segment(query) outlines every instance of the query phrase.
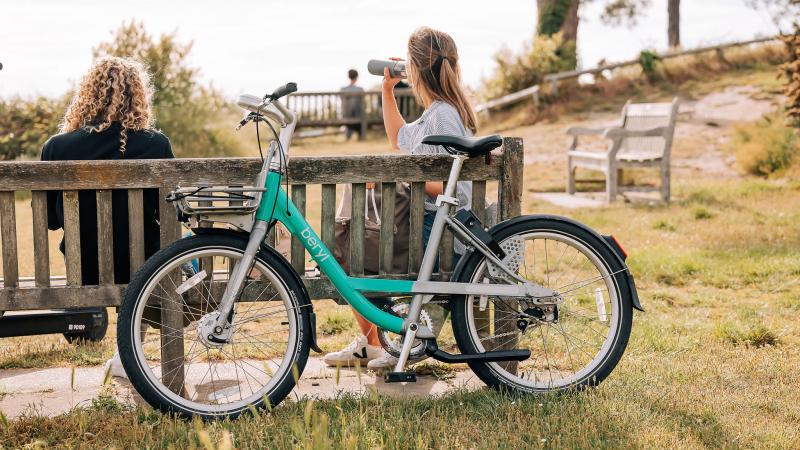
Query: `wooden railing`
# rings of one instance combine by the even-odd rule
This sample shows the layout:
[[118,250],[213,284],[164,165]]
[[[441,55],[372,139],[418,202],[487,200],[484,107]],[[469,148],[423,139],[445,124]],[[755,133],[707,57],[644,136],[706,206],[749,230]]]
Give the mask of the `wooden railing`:
[[[377,91],[351,92],[331,91],[323,91],[319,92],[304,92],[291,94],[286,99],[287,106],[298,114],[298,128],[307,127],[322,127],[348,125],[356,125],[360,127],[362,139],[368,126],[382,124],[381,97],[381,92]],[[421,114],[423,109],[416,101],[411,89],[396,89],[395,94],[400,112],[406,121],[416,120]],[[360,102],[361,107],[357,108],[361,113],[349,118],[345,112],[345,105],[349,102]]]
[[[588,69],[574,70],[544,75],[544,82],[549,84],[549,95],[558,95],[558,83],[563,80],[576,78],[586,74],[596,75],[596,74],[624,67],[640,65],[640,58],[603,65]],[[724,61],[724,49],[778,40],[775,36],[745,41],[741,41],[709,46],[699,47],[691,49],[671,51],[657,54],[659,59],[668,59],[676,57],[709,52],[715,52]],[[475,107],[476,112],[482,112],[489,113],[491,109],[520,101],[527,98],[532,98],[534,105],[538,107],[541,89],[538,84],[525,89],[488,101]]]
[[[182,231],[173,207],[164,200],[165,193],[179,185],[243,185],[254,179],[261,166],[260,160],[251,158],[210,158],[196,159],[105,161],[24,162],[0,162],[0,232],[2,248],[3,276],[0,292],[0,311],[68,308],[119,305],[125,286],[114,283],[112,239],[112,207],[111,190],[126,190],[128,199],[130,264],[132,273],[144,263],[145,236],[142,219],[144,189],[157,188],[160,192],[160,235],[162,247],[181,237]],[[364,226],[365,182],[379,182],[385,199],[392,199],[396,182],[410,182],[411,193],[409,268],[418,268],[422,257],[421,241],[424,209],[424,181],[447,179],[452,160],[446,155],[373,155],[342,157],[293,157],[288,164],[291,196],[299,210],[305,213],[309,202],[307,185],[321,185],[321,236],[326,244],[332,245],[337,196],[337,184],[350,184],[352,188],[352,242],[363,242]],[[505,138],[502,150],[488,167],[480,157],[465,162],[461,180],[473,180],[473,210],[485,223],[487,184],[496,182],[500,220],[520,215],[523,158],[521,138]],[[94,190],[97,202],[99,285],[82,286],[78,193],[82,190]],[[50,261],[63,255],[49,253],[47,222],[46,191],[63,191],[66,242],[65,277],[50,276]],[[29,191],[32,218],[33,276],[22,277],[19,273],[17,230],[21,222],[18,218],[17,206],[28,204],[15,201],[15,195],[27,196]],[[312,298],[339,298],[327,279],[306,274],[306,262],[309,258],[297,239],[292,239],[291,264],[303,276]],[[382,271],[389,277],[412,278],[416,275],[391,273],[392,245],[384,245],[393,239],[391,200],[382,204],[381,213],[386,219],[381,224]],[[363,246],[351,246],[351,268],[357,275],[363,267]],[[440,251],[440,267],[444,277],[453,269],[452,251]],[[440,249],[452,249],[453,236],[447,233]]]

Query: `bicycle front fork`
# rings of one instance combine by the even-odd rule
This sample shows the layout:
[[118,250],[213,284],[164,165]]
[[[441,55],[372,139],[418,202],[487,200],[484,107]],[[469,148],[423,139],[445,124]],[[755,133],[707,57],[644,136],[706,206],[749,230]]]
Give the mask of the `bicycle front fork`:
[[268,227],[268,222],[257,220],[254,224],[244,253],[240,261],[236,263],[229,278],[226,288],[218,308],[219,314],[214,325],[213,334],[223,334],[224,330],[231,326],[232,320],[229,320],[235,301],[241,294],[246,276],[252,270],[256,255],[266,235]]

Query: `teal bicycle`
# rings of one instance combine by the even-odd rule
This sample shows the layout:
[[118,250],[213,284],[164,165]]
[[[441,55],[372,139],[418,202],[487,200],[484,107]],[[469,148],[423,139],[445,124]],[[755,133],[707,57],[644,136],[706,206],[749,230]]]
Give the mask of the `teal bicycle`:
[[[579,223],[563,217],[539,215],[520,216],[486,229],[471,212],[457,209],[455,190],[462,164],[467,158],[484,157],[503,143],[499,136],[478,137],[428,136],[424,143],[443,146],[452,156],[453,163],[444,191],[436,200],[437,212],[416,281],[348,276],[281,187],[297,116],[278,100],[297,89],[292,82],[263,97],[242,95],[237,103],[248,112],[240,124],[265,122],[274,134],[261,170],[252,187],[181,187],[167,197],[175,204],[180,220],[193,230],[193,235],[179,240],[150,257],[129,283],[119,312],[117,340],[122,362],[132,384],[146,401],[162,411],[207,418],[235,417],[247,409],[276,406],[294,389],[312,348],[317,351],[314,309],[301,279],[284,258],[264,241],[271,227],[280,222],[300,240],[321,271],[349,304],[399,344],[386,347],[399,358],[395,369],[386,376],[386,382],[414,382],[416,376],[406,368],[409,359],[426,355],[446,363],[466,363],[489,387],[532,394],[596,386],[611,373],[625,350],[631,330],[633,308],[641,309],[633,279],[625,263],[626,254],[613,237],[601,235]],[[424,309],[433,298],[447,301],[459,355],[440,350]],[[446,226],[468,249],[460,259],[450,281],[432,281],[438,248]],[[412,298],[402,311],[381,309],[364,296],[369,293]]]

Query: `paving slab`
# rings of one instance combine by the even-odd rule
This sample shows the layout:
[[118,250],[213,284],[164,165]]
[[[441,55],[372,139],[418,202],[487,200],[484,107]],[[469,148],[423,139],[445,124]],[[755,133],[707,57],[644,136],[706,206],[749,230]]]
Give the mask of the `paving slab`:
[[[53,416],[65,413],[76,407],[87,406],[102,393],[110,393],[121,403],[131,405],[145,405],[144,401],[125,378],[114,378],[104,386],[104,371],[101,366],[72,368],[64,367],[37,369],[16,369],[0,370],[0,410],[10,419],[26,413]],[[431,375],[418,376],[417,383],[385,383],[380,375],[364,369],[343,367],[339,369],[327,367],[319,357],[311,357],[308,362],[300,381],[288,398],[294,400],[306,398],[329,399],[345,394],[364,395],[378,394],[402,397],[407,396],[419,397],[444,395],[462,389],[478,389],[485,386],[471,371],[460,368],[448,375],[449,379],[439,379]]]

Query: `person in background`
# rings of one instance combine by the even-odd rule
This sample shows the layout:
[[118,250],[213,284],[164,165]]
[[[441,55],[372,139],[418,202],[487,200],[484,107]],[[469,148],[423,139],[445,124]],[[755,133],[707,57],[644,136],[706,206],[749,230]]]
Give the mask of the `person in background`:
[[[361,118],[364,112],[363,97],[359,95],[351,95],[347,96],[342,96],[342,118]],[[359,76],[358,71],[351,68],[348,72],[349,84],[341,88],[339,92],[350,92],[361,93],[365,90],[356,84]],[[354,132],[359,134],[359,138],[362,138],[361,134],[362,132],[360,123],[346,125],[346,139],[350,140]]]
[[[42,161],[151,159],[174,158],[169,139],[154,128],[154,117],[152,111],[152,87],[150,76],[142,64],[132,59],[113,57],[104,57],[96,60],[82,80],[64,116],[60,134],[51,137],[43,146],[41,156]],[[97,208],[95,191],[83,190],[79,193],[80,244],[82,285],[99,285],[97,230]],[[126,190],[113,190],[112,195],[113,270],[115,284],[129,283],[130,274],[128,198]],[[158,198],[158,189],[148,189],[144,191],[143,217],[133,219],[143,221],[146,259],[157,251],[160,245]],[[60,191],[48,191],[47,196],[48,229],[55,230],[64,228],[63,198]],[[107,364],[113,376],[126,377],[117,352]],[[63,238],[59,248],[64,254],[65,242]]]
[[[388,69],[384,70],[382,89],[382,105],[384,125],[392,148],[410,154],[430,154],[447,153],[443,148],[421,143],[426,135],[440,134],[470,137],[476,132],[476,119],[461,82],[459,58],[455,42],[448,34],[424,26],[413,32],[408,41],[407,74],[416,99],[425,109],[420,118],[411,123],[406,123],[399,110],[394,94],[394,89],[401,80],[389,77]],[[327,354],[323,360],[330,365],[350,365],[367,361],[367,368],[377,370],[391,368],[397,363],[397,359],[381,348],[376,326],[354,312],[362,334],[341,351]],[[435,198],[443,192],[443,182],[427,182],[425,186],[426,195],[423,236],[423,244],[427,245],[436,213]],[[459,181],[457,187],[458,209],[469,209],[472,203],[471,182]],[[447,316],[446,311],[434,320],[434,332],[438,333]],[[465,245],[455,239],[454,248],[456,262],[465,250]]]

